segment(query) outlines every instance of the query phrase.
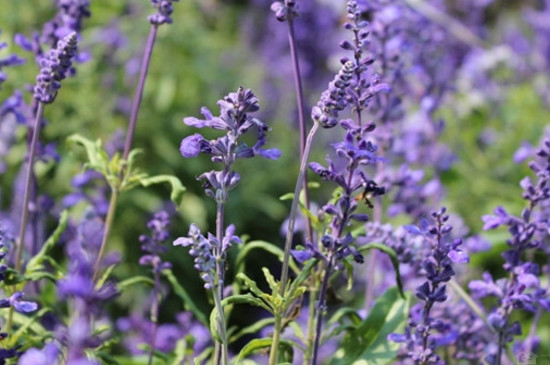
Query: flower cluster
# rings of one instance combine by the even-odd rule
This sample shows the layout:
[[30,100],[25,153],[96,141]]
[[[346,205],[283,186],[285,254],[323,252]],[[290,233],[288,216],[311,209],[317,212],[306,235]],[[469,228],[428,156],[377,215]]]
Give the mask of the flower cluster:
[[312,109],[311,118],[325,128],[331,128],[337,125],[338,123],[339,112],[345,109],[348,104],[346,90],[350,85],[350,80],[352,79],[354,71],[354,66],[351,61],[347,61],[342,66],[339,72],[329,84],[328,89],[323,92],[319,101]]
[[540,269],[538,264],[530,261],[524,257],[527,250],[532,249],[544,251],[549,249],[545,246],[548,238],[550,223],[547,213],[538,211],[550,197],[550,141],[546,140],[543,146],[537,153],[541,161],[530,162],[530,168],[537,174],[537,180],[534,184],[529,177],[524,178],[520,184],[524,191],[523,198],[529,203],[518,218],[510,214],[502,207],[495,208],[495,215],[487,215],[483,217],[485,230],[494,229],[502,225],[507,226],[511,237],[507,242],[510,248],[502,254],[505,261],[503,267],[509,274],[508,278],[494,280],[489,272],[483,273],[483,280],[474,280],[470,282],[469,288],[475,298],[494,296],[499,299],[499,306],[491,311],[488,317],[489,323],[498,336],[498,352],[493,356],[488,357],[489,362],[499,362],[504,346],[516,336],[521,334],[521,329],[518,322],[511,322],[511,314],[516,309],[522,309],[531,312],[535,312],[539,306],[550,312],[550,297],[546,289],[542,288],[538,277]]
[[158,26],[164,24],[170,24],[174,20],[170,17],[173,11],[172,3],[180,0],[151,0],[151,4],[157,9],[157,13],[154,14],[148,17],[149,22],[153,25]]
[[424,302],[411,311],[411,318],[404,334],[393,334],[389,336],[390,340],[406,343],[407,355],[417,363],[421,364],[436,363],[441,360],[435,350],[438,344],[432,336],[433,331],[442,332],[448,327],[441,319],[432,315],[432,307],[437,303],[441,303],[447,301],[446,284],[455,274],[451,263],[465,263],[470,260],[459,247],[463,244],[461,239],[452,240],[446,239],[453,227],[446,223],[449,218],[444,207],[432,213],[433,225],[424,219],[421,226],[405,226],[410,233],[422,235],[431,246],[430,255],[422,262],[422,268],[427,279],[421,285],[416,288],[416,297]]
[[239,237],[234,235],[235,229],[235,225],[229,225],[226,230],[222,243],[213,235],[208,232],[208,239],[202,235],[200,230],[195,224],[191,224],[187,237],[180,237],[174,241],[174,245],[180,245],[184,247],[191,246],[190,255],[195,257],[195,267],[201,275],[201,277],[205,283],[204,286],[208,291],[218,286],[224,287],[219,274],[216,271],[216,261],[224,260],[227,252],[233,243],[243,243]]
[[[184,117],[184,124],[198,128],[209,127],[213,129],[226,131],[226,135],[214,140],[207,141],[200,133],[192,135],[182,140],[180,150],[183,157],[190,158],[195,157],[201,152],[212,156],[211,161],[223,163],[224,167],[221,171],[210,171],[199,176],[198,180],[203,180],[206,194],[220,203],[225,203],[228,198],[228,191],[234,188],[240,180],[239,174],[230,169],[236,160],[242,158],[250,158],[258,155],[265,158],[274,160],[280,156],[280,151],[276,149],[262,149],[266,142],[266,134],[269,129],[267,125],[248,114],[259,110],[258,100],[251,90],[240,87],[237,92],[228,94],[224,99],[218,102],[221,111],[219,117],[214,117],[207,108],[203,107],[201,111],[206,119],[202,120],[194,117]],[[257,129],[257,142],[251,147],[238,139],[252,128]]]
[[59,41],[56,49],[51,49],[46,57],[41,60],[41,69],[36,79],[36,85],[34,89],[34,98],[39,101],[45,104],[52,103],[57,95],[57,92],[61,85],[60,81],[64,79],[72,63],[72,59],[76,53],[77,43],[76,33],[71,33]]
[[142,251],[148,252],[140,258],[140,264],[150,266],[157,272],[161,272],[165,269],[171,268],[171,264],[168,262],[163,262],[159,255],[166,252],[168,248],[161,244],[169,238],[169,234],[167,228],[170,222],[169,214],[165,211],[161,211],[156,213],[152,219],[147,224],[147,226],[152,232],[151,236],[142,235],[138,238],[142,244]]

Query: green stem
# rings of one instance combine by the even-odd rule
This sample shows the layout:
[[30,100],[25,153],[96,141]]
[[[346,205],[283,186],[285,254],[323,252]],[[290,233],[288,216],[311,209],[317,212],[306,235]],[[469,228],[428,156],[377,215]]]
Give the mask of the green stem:
[[217,325],[219,334],[221,338],[221,365],[228,365],[228,349],[226,329],[225,322],[225,315],[217,287],[212,290],[215,306],[218,313],[218,323]]
[[318,292],[319,290],[318,285],[320,281],[316,280],[317,276],[315,274],[314,279],[313,287],[309,291],[308,317],[307,326],[306,350],[304,358],[304,363],[309,365],[312,355],[315,338],[315,298],[317,298]]
[[280,314],[275,314],[275,318],[273,338],[272,340],[270,353],[269,358],[269,365],[274,365],[278,364],[278,350],[282,328],[282,322],[283,318]]
[[305,147],[295,188],[294,195],[289,216],[289,220],[285,242],[284,256],[281,277],[281,283],[279,293],[283,298],[286,291],[286,286],[288,278],[288,274],[290,257],[290,253],[298,205],[300,192],[302,187],[306,170],[313,139],[315,134],[319,126],[316,122],[311,129],[307,138]]
[[112,224],[114,219],[116,208],[119,192],[117,188],[112,187],[111,192],[111,196],[109,204],[109,208],[106,219],[104,229],[103,236],[99,252],[98,253],[94,267],[93,282],[95,282],[98,276],[100,270],[100,266],[101,260],[105,251],[109,235],[112,228]]

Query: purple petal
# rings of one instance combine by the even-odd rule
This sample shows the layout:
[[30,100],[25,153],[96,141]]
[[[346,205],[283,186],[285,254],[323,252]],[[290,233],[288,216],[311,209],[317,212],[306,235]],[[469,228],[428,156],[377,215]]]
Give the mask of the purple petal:
[[265,150],[261,149],[258,151],[260,155],[261,156],[268,159],[273,160],[277,160],[281,155],[281,151],[275,148],[271,148],[273,149],[267,149]]
[[467,263],[469,262],[469,258],[467,254],[463,251],[459,250],[451,250],[448,255],[451,260],[455,263]]
[[194,241],[193,240],[193,239],[186,237],[178,237],[173,243],[174,246],[176,246],[180,245],[184,247],[186,247],[192,245]]
[[180,147],[180,152],[184,158],[191,158],[195,157],[199,154],[200,150],[200,143],[204,138],[199,134],[196,134],[189,136],[182,140]]
[[295,250],[291,250],[291,253],[296,260],[301,263],[303,263],[308,260],[312,257],[312,254],[311,253],[307,251]]

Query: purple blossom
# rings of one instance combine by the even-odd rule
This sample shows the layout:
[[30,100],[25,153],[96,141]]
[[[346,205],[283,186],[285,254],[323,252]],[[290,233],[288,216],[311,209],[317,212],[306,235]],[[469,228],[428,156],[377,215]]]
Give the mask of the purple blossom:
[[[446,283],[456,274],[450,262],[468,262],[467,256],[458,248],[462,244],[462,240],[451,240],[447,237],[452,228],[447,222],[449,218],[444,207],[438,211],[432,213],[433,224],[424,219],[419,226],[410,225],[405,227],[409,233],[422,235],[431,247],[431,251],[422,262],[421,266],[427,280],[417,287],[415,293],[417,298],[425,303],[418,305],[419,309],[411,310],[409,325],[406,329],[405,334],[391,334],[388,339],[405,344],[406,350],[404,354],[418,364],[440,363],[441,359],[435,349],[448,343],[454,343],[457,335],[447,331],[450,327],[432,312],[432,308],[436,308],[435,304],[439,305],[448,299]],[[437,332],[439,336],[433,337]]]
[[[234,188],[240,180],[239,174],[232,170],[233,165],[236,160],[242,158],[250,158],[258,155],[265,158],[274,160],[280,156],[280,151],[276,149],[262,149],[266,142],[266,134],[270,127],[248,114],[259,110],[258,99],[250,90],[240,87],[237,92],[228,94],[224,99],[217,102],[220,108],[220,116],[215,118],[205,106],[200,111],[206,119],[200,119],[193,117],[187,117],[183,119],[185,124],[198,128],[209,128],[226,131],[226,135],[213,140],[207,140],[200,134],[194,134],[183,139],[180,146],[180,151],[183,157],[188,158],[196,157],[200,153],[211,155],[211,161],[223,164],[224,168],[219,171],[211,171],[201,175],[197,178],[204,181],[204,187],[207,195],[219,202],[226,202],[228,195],[228,191]],[[239,139],[251,129],[257,129],[257,139],[254,145],[250,147]]]
[[151,231],[151,236],[141,235],[139,239],[142,245],[142,250],[147,253],[140,258],[140,265],[151,266],[155,272],[160,272],[171,267],[170,262],[163,262],[159,255],[166,252],[169,249],[161,244],[169,238],[169,234],[167,228],[170,222],[169,214],[165,211],[161,211],[156,213],[152,219],[148,222],[147,226]]
[[511,237],[506,242],[510,248],[501,255],[505,261],[503,267],[510,275],[506,278],[502,278],[494,281],[490,274],[485,273],[482,280],[474,280],[470,282],[469,287],[474,297],[481,298],[488,296],[497,296],[499,306],[491,311],[488,317],[489,323],[496,333],[498,351],[488,359],[500,364],[504,345],[522,332],[518,322],[511,322],[511,316],[514,310],[521,309],[531,312],[535,312],[539,306],[550,311],[550,298],[546,289],[541,288],[539,278],[540,270],[538,264],[527,261],[523,256],[528,249],[541,249],[548,238],[549,230],[549,221],[547,215],[538,211],[550,197],[550,141],[545,140],[543,146],[537,153],[539,160],[530,163],[530,167],[536,174],[537,179],[535,183],[528,177],[524,178],[520,184],[524,191],[522,195],[528,204],[522,211],[520,216],[513,216],[500,206],[495,211],[495,215],[488,215],[481,218],[485,221],[484,229],[494,229],[502,225],[507,226]]
[[158,26],[164,24],[171,24],[173,20],[170,16],[172,15],[173,9],[172,3],[180,0],[151,0],[152,5],[158,12],[148,17],[149,22],[153,25]]
[[45,104],[52,103],[57,95],[57,92],[61,86],[60,81],[65,78],[68,71],[72,63],[72,59],[76,53],[77,40],[76,33],[71,33],[59,41],[56,49],[52,49],[45,58],[42,59],[40,72],[36,79],[36,85],[34,89],[34,95],[35,99]]

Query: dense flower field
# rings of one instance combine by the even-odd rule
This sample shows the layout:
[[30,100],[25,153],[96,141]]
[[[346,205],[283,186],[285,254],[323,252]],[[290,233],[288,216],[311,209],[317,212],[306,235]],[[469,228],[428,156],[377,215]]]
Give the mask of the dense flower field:
[[239,364],[423,364],[541,364],[550,362],[550,131],[547,127],[550,104],[550,1],[478,0],[203,0],[199,1],[157,0],[25,0],[3,3],[0,24],[0,364],[42,365]]

